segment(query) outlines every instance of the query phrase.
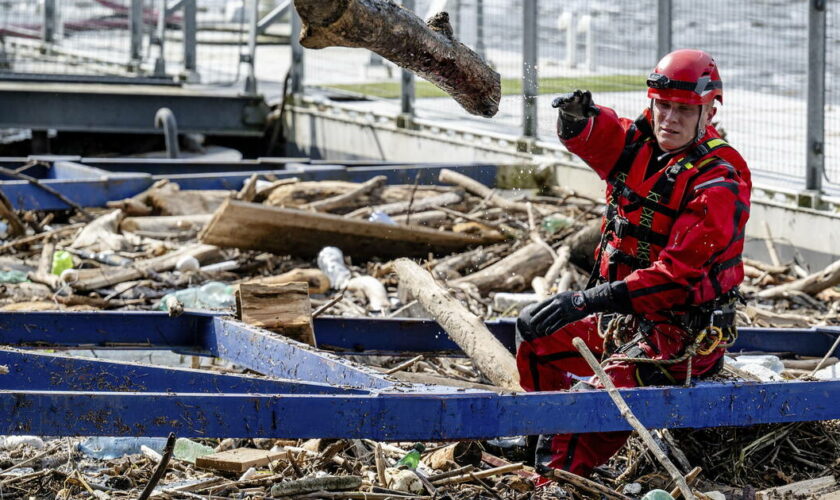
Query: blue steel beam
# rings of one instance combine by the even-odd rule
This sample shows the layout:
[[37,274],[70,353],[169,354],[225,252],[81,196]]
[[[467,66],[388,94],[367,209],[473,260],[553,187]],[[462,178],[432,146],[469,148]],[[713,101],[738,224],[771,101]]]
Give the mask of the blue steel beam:
[[203,344],[202,339],[212,326],[213,314],[193,312],[172,319],[164,312],[6,312],[0,313],[0,344],[29,347],[36,346],[56,348],[132,347],[145,349],[194,350]]
[[227,318],[215,318],[212,331],[205,339],[205,348],[213,355],[236,364],[270,376],[315,382],[346,387],[358,387],[372,389],[385,389],[395,385],[378,372],[349,362],[334,355],[317,350],[299,342]]
[[[380,440],[452,440],[549,433],[630,430],[626,422],[604,391],[510,394],[399,395],[385,394],[363,396],[327,395],[288,396],[107,393],[1,391],[0,396],[0,434],[166,436],[170,431],[184,437],[369,438]],[[840,382],[809,382],[704,384],[691,388],[645,388],[620,391],[641,422],[648,428],[671,428],[732,426],[834,419],[840,418]]]
[[209,371],[180,368],[165,368],[138,364],[5,349],[0,348],[0,365],[8,366],[9,374],[0,377],[0,390],[87,391],[122,392],[234,393],[287,394],[364,394],[364,391],[313,383],[288,380],[278,380],[231,374],[221,374]]

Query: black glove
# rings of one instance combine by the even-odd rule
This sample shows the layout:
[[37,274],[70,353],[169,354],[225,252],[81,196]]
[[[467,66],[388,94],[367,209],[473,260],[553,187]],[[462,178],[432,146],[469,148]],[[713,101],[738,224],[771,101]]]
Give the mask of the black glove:
[[539,303],[532,309],[528,310],[527,318],[520,316],[518,323],[519,330],[524,340],[528,340],[549,335],[566,325],[597,312],[632,312],[626,284],[622,281],[610,283],[605,283],[584,291],[569,291],[561,293]]
[[552,102],[552,107],[558,108],[558,114],[557,129],[559,136],[563,139],[568,139],[577,135],[584,129],[589,118],[597,115],[600,111],[592,102],[592,96],[590,91],[575,90],[574,92],[564,94],[555,98]]

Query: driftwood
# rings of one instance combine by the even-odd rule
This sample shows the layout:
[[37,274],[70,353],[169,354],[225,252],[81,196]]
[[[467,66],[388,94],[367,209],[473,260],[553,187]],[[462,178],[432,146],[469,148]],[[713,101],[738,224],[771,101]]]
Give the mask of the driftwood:
[[19,247],[61,234],[79,229],[85,226],[85,223],[78,223],[76,224],[68,225],[45,232],[17,239],[0,245],[0,253],[10,249]]
[[408,224],[432,226],[444,223],[450,218],[444,211],[438,210],[428,210],[422,212],[402,214],[392,216],[392,220],[401,224]]
[[314,492],[323,492],[320,490],[346,490],[360,487],[362,483],[362,478],[358,476],[324,476],[326,477],[309,478],[275,483],[271,489],[271,497],[280,497],[298,495]]
[[[790,498],[829,498],[830,490],[836,486],[837,482],[834,476],[826,476],[797,482],[781,486],[767,489],[756,492],[755,497],[756,500],[768,500]],[[820,492],[828,494],[824,497],[819,495]]]
[[462,202],[464,197],[463,191],[452,191],[422,198],[412,201],[404,201],[385,204],[372,207],[364,207],[344,215],[349,218],[369,215],[374,212],[381,212],[390,215],[406,213],[410,209],[414,211],[421,211],[433,208],[438,210],[442,207],[448,205],[454,205]]
[[630,497],[617,492],[607,487],[588,479],[567,471],[559,469],[551,469],[545,473],[546,476],[558,481],[562,481],[573,485],[583,490],[593,494],[599,497],[603,496],[609,499],[622,500],[631,500]]
[[495,384],[507,390],[520,391],[518,375],[514,358],[489,331],[482,321],[471,313],[458,301],[450,296],[448,292],[435,282],[431,275],[411,260],[402,258],[395,261],[394,266],[401,282],[418,300],[429,313],[437,320],[452,339],[473,361],[476,367]]
[[198,231],[204,227],[212,218],[212,214],[206,214],[167,216],[137,217],[128,217],[122,220],[119,225],[121,231],[126,231],[133,232],[137,231],[154,232],[173,232]]
[[239,285],[235,292],[237,317],[245,323],[266,329],[304,343],[315,345],[315,340],[311,316],[311,306],[308,294],[308,285],[304,282],[293,282],[277,285],[268,285],[244,283]]
[[197,467],[201,468],[241,473],[247,470],[251,467],[256,467],[263,466],[286,455],[287,451],[271,452],[266,450],[251,448],[237,448],[234,449],[197,457],[195,462]]
[[324,294],[330,287],[329,278],[319,269],[304,269],[295,269],[279,275],[250,279],[244,282],[251,284],[276,285],[297,281],[308,283],[309,294]]
[[794,292],[802,292],[810,295],[814,295],[828,288],[840,284],[840,260],[838,260],[828,266],[820,271],[798,280],[763,290],[757,293],[756,297],[764,299],[785,297]]
[[426,256],[429,252],[438,253],[450,252],[495,241],[466,234],[460,234],[412,226],[393,225],[350,219],[335,215],[272,207],[256,204],[227,200],[214,215],[212,220],[199,236],[200,241],[214,245],[308,257],[316,255],[326,246],[340,247],[344,253],[356,257],[371,257]]
[[51,273],[52,268],[53,256],[56,249],[55,243],[51,240],[47,240],[43,246],[38,266],[35,272],[30,272],[28,276],[31,281],[49,286],[53,290],[59,289],[61,279],[59,277]]
[[2,191],[0,191],[0,216],[7,221],[9,229],[8,234],[9,239],[24,235],[26,230],[24,225],[14,210],[14,208],[11,203]]
[[497,112],[501,94],[500,75],[486,64],[479,55],[454,38],[447,12],[440,12],[425,23],[412,12],[391,1],[381,0],[295,0],[295,6],[303,22],[300,38],[301,45],[307,48],[317,49],[335,46],[366,48],[431,82],[449,94],[470,113],[492,118]]
[[439,181],[444,183],[456,185],[462,187],[467,191],[480,197],[491,204],[507,210],[522,212],[527,212],[528,208],[526,203],[509,200],[495,193],[492,189],[477,181],[467,176],[448,169],[441,169],[439,176]]
[[361,184],[357,187],[345,193],[336,196],[306,204],[299,208],[308,209],[319,211],[329,211],[346,206],[351,202],[383,186],[388,178],[384,176],[377,176]]
[[491,290],[498,291],[519,291],[528,287],[534,277],[543,273],[549,268],[554,260],[553,257],[545,247],[537,243],[530,243],[492,265],[480,271],[459,279],[453,280],[449,284],[453,286],[459,286],[465,284],[475,285],[481,293],[486,293]]
[[173,269],[180,259],[186,256],[192,256],[200,261],[209,259],[219,254],[219,248],[209,245],[194,244],[183,248],[175,252],[143,261],[137,261],[130,267],[123,268],[119,267],[91,269],[82,269],[78,271],[79,279],[71,284],[75,290],[92,290],[140,278],[148,272],[159,272]]
[[671,477],[677,484],[682,494],[689,500],[697,498],[692,491],[685,478],[665,454],[654,440],[651,434],[633,413],[616,388],[612,381],[582,339],[575,337],[572,341],[573,345],[581,354],[587,363],[597,376],[599,380],[604,386],[613,402],[625,419],[638,434],[648,448],[668,472]]

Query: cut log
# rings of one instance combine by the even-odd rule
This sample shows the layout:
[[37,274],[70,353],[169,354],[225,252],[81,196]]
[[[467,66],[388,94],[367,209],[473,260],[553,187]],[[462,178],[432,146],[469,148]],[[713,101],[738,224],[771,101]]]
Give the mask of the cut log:
[[295,6],[303,22],[300,38],[301,45],[307,48],[317,49],[335,46],[366,48],[431,82],[449,94],[469,113],[491,118],[497,113],[501,94],[500,75],[488,66],[479,55],[455,39],[447,13],[443,12],[435,15],[426,23],[412,12],[391,1],[383,0],[295,0]]
[[804,278],[758,292],[756,296],[763,299],[784,297],[793,292],[802,292],[810,295],[814,295],[827,288],[840,284],[840,259],[823,269]]
[[212,218],[212,213],[206,214],[167,216],[135,217],[130,217],[123,219],[119,226],[121,231],[126,231],[133,232],[137,231],[154,232],[169,232],[198,231],[204,227]]
[[507,210],[522,212],[524,213],[528,211],[527,204],[522,202],[515,201],[507,199],[495,193],[492,189],[477,181],[463,174],[447,169],[441,169],[439,176],[439,181],[444,183],[457,185],[464,188],[467,191],[478,196],[491,204]]
[[185,256],[195,257],[199,262],[215,257],[219,254],[219,250],[216,246],[196,244],[185,247],[169,254],[142,261],[137,261],[130,267],[125,268],[115,267],[79,270],[79,279],[71,284],[75,290],[92,290],[140,278],[145,275],[147,271],[160,272],[174,268],[178,261]]
[[507,390],[520,391],[519,378],[514,357],[489,331],[482,321],[470,312],[444,289],[436,283],[430,274],[412,261],[404,258],[395,261],[394,266],[401,282],[445,330],[453,341],[472,359],[478,369],[495,384]]
[[276,285],[293,282],[307,282],[310,294],[324,294],[330,287],[330,283],[328,277],[319,269],[294,269],[290,271],[279,275],[250,279],[244,282],[250,284]]
[[201,242],[220,246],[273,252],[277,254],[310,257],[316,256],[324,246],[337,246],[346,254],[355,257],[381,257],[424,256],[431,252],[436,254],[456,251],[469,247],[495,242],[486,238],[416,227],[392,225],[349,219],[335,215],[272,207],[256,204],[227,200],[214,215],[212,220],[199,236]]
[[244,322],[314,346],[315,340],[311,316],[311,304],[309,299],[307,282],[292,282],[278,285],[268,285],[245,283],[238,285],[235,292],[237,314],[237,318]]
[[468,465],[479,466],[482,460],[482,451],[480,446],[474,441],[460,441],[436,450],[422,459],[431,469],[445,471],[455,469],[462,466]]
[[449,285],[458,286],[465,284],[475,285],[482,294],[492,291],[521,291],[529,286],[533,278],[546,272],[554,261],[553,257],[545,247],[537,243],[530,243],[490,266],[482,270],[462,278],[451,281]]
[[281,451],[271,452],[267,450],[248,448],[239,448],[203,456],[196,458],[196,466],[201,468],[241,473],[247,470],[251,467],[257,467],[266,465],[272,461],[279,459],[285,456],[287,452],[285,450]]

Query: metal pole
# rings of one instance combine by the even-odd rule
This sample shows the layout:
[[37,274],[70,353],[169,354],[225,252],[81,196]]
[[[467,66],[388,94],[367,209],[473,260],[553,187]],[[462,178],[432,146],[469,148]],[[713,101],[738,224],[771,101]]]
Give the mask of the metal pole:
[[538,57],[537,48],[538,32],[538,0],[523,0],[523,46],[524,50],[523,59],[523,120],[522,124],[524,137],[536,137],[538,81],[537,69]]
[[259,34],[264,34],[271,25],[272,25],[288,12],[291,4],[291,0],[282,0],[277,6],[259,21],[257,26]]
[[[409,122],[414,115],[415,95],[415,77],[413,72],[403,69],[401,72],[401,115],[403,123]],[[415,0],[403,0],[401,5],[408,10],[414,11],[415,7]]]
[[257,85],[255,73],[255,56],[257,41],[257,24],[259,21],[259,0],[251,0],[251,9],[249,21],[248,53],[240,57],[240,62],[245,62],[248,66],[248,74],[246,79],[244,92],[248,94],[256,94],[257,89]]
[[187,82],[199,81],[199,76],[197,70],[197,58],[196,54],[197,32],[197,7],[196,0],[183,0],[183,60],[184,72],[183,77]]
[[672,50],[672,20],[673,15],[672,0],[658,0],[657,23],[658,40],[657,43],[657,54],[659,60]]
[[138,65],[142,58],[142,39],[144,22],[143,15],[143,0],[131,0],[129,17],[130,31],[130,61],[132,65]]
[[161,77],[166,76],[165,46],[166,14],[166,0],[160,0],[160,9],[158,15],[158,22],[155,36],[153,38],[154,43],[158,45],[159,51],[158,57],[155,61],[154,72],[154,76]]
[[56,36],[56,0],[44,0],[44,18],[42,34],[43,40],[46,43],[54,43]]
[[825,164],[824,141],[826,48],[826,0],[809,0],[809,17],[808,26],[809,30],[808,49],[809,60],[807,106],[807,138],[806,189],[817,191],[822,190],[822,181]]
[[484,0],[476,0],[476,51],[482,58],[486,59],[486,49],[484,39]]
[[290,75],[291,90],[292,94],[300,94],[303,92],[304,78],[304,57],[303,48],[300,44],[299,40],[302,27],[302,23],[297,11],[292,3],[291,22],[291,50],[292,54],[291,61]]

